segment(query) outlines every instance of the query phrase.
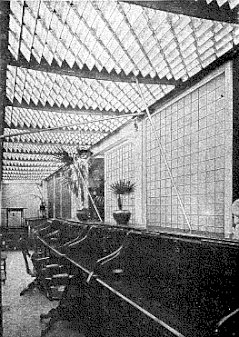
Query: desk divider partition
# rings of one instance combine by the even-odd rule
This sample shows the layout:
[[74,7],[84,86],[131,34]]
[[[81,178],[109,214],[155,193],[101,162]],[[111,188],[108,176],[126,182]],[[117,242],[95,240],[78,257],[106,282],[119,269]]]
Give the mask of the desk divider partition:
[[[36,240],[41,257],[38,262],[41,266],[40,276],[42,284],[47,288],[48,296],[55,286],[64,287],[59,297],[60,301],[57,311],[62,311],[66,304],[75,319],[83,319],[91,336],[144,336],[211,337],[227,335],[233,336],[234,331],[238,331],[237,319],[239,303],[237,287],[239,276],[238,264],[239,252],[239,243],[232,241],[163,233],[152,233],[132,227],[122,227],[96,223],[74,223],[57,219],[47,221],[47,226],[39,228]],[[73,309],[71,302],[66,302],[66,295],[78,282],[80,289]]]

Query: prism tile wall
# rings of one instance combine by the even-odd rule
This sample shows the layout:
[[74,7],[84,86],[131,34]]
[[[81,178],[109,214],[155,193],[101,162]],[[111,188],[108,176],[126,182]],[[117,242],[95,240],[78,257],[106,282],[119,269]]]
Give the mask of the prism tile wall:
[[47,184],[47,189],[48,211],[48,215],[51,219],[53,217],[66,218],[71,218],[71,194],[69,189],[67,185],[62,182],[62,177],[61,172],[56,173],[58,174],[53,175],[46,180]]
[[55,175],[55,217],[60,218],[62,214],[62,181],[61,176],[59,173]]
[[48,211],[48,216],[49,218],[53,218],[54,214],[54,191],[53,176],[51,176],[47,181],[47,191]]
[[[224,72],[198,86],[182,97],[174,101],[152,117],[153,122],[156,127],[166,158],[189,220],[193,230],[204,232],[212,232],[220,234],[224,233],[225,176],[226,156],[225,152],[228,133],[233,131],[225,127],[226,119],[225,112],[227,108],[225,82],[225,74]],[[149,121],[146,121],[146,185],[147,221],[149,226],[178,230],[187,230],[188,226],[171,180],[164,160],[160,151]]]
[[71,194],[69,188],[66,184],[63,183],[62,186],[62,218],[70,219],[71,217]]
[[[105,210],[105,217],[106,221],[114,222],[112,215],[113,211],[118,209],[116,198],[114,194],[110,191],[109,186],[120,179],[130,180],[131,182],[135,182],[134,178],[135,176],[135,167],[133,159],[133,144],[130,142],[117,147],[110,151],[106,153],[105,158],[105,194],[106,203]],[[132,214],[131,216],[130,223],[133,223],[135,219],[135,198],[134,193],[128,196],[123,196],[123,209],[130,210]]]

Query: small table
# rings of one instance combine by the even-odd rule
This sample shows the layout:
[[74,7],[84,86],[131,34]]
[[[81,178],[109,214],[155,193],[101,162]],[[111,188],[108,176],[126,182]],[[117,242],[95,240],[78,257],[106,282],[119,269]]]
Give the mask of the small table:
[[[1,209],[6,209],[6,228],[23,227],[24,225],[24,210],[27,208],[19,207],[6,207]],[[9,215],[13,214],[14,216],[14,213],[19,213],[20,211],[20,221],[19,226],[11,226],[11,222],[9,225],[9,219],[10,221]]]

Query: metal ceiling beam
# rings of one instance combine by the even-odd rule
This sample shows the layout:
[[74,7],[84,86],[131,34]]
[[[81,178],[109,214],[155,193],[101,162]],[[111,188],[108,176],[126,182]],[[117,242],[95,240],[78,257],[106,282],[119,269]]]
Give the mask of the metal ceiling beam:
[[80,145],[79,143],[68,144],[64,144],[56,142],[41,142],[25,141],[27,142],[15,140],[13,139],[14,137],[10,138],[9,138],[8,142],[6,139],[4,141],[7,143],[11,143],[25,145],[45,146],[56,146],[60,148],[65,146],[74,148],[85,147],[89,146],[89,144],[83,145],[85,144]]
[[37,173],[33,175],[28,173],[29,174],[18,174],[20,175],[14,174],[9,173],[11,172],[5,172],[3,178],[5,180],[28,180],[26,181],[32,180],[36,180],[40,181],[48,177],[46,174],[42,175],[38,173]]
[[27,176],[31,175],[40,176],[38,175],[44,176],[42,175],[47,176],[53,173],[54,172],[54,168],[53,170],[45,171],[44,169],[44,171],[40,169],[36,170],[18,170],[20,171],[14,170],[3,170],[3,173],[7,174],[11,174],[11,173],[15,175],[27,175]]
[[23,176],[28,176],[26,177],[33,176],[47,176],[51,174],[53,174],[51,173],[55,171],[48,172],[44,172],[40,170],[41,171],[30,171],[32,172],[26,171],[14,171],[6,170],[2,173],[5,175]]
[[40,171],[43,170],[41,171],[45,171],[49,172],[52,171],[56,169],[55,167],[51,167],[47,166],[48,167],[43,168],[39,166],[37,167],[33,166],[25,167],[18,166],[17,168],[17,166],[5,165],[3,168],[3,170],[14,170],[12,171],[17,170],[25,172],[24,171],[26,167],[26,172],[29,168],[29,171],[35,170],[35,169]]
[[37,159],[39,160],[28,158],[24,158],[20,157],[18,158],[4,158],[3,161],[5,165],[10,165],[14,164],[18,165],[23,164],[25,165],[26,163],[34,165],[40,164],[44,165],[43,164],[49,165],[50,162],[52,165],[53,166],[59,165],[61,163],[60,161],[56,159],[48,160],[43,160]]
[[[47,132],[54,133],[59,133],[78,134],[95,134],[108,135],[108,132],[103,132],[99,130],[100,131],[92,130],[74,130],[60,129],[56,129],[54,130],[50,130]],[[23,126],[25,127],[18,126],[14,126],[16,125],[12,124],[9,126],[5,121],[4,123],[4,128],[7,128],[12,130],[16,130],[29,131],[28,135],[35,134],[39,132],[40,133],[42,129],[43,128],[37,127],[38,128]],[[19,136],[21,136],[21,133],[19,133]],[[43,133],[46,134],[47,131]],[[31,132],[32,130],[32,134]]]
[[30,178],[28,177],[23,177],[7,176],[9,175],[5,176],[4,174],[3,179],[3,180],[8,182],[9,181],[33,181],[40,182],[46,178],[45,176],[41,177],[33,177],[35,178],[31,177]]
[[13,164],[14,167],[15,163],[17,166],[18,164],[21,165],[27,163],[32,163],[30,164],[36,163],[49,165],[49,163],[54,164],[52,163],[57,164],[54,166],[58,166],[59,163],[60,165],[60,161],[54,160],[41,160],[31,159],[27,159],[20,157],[22,158],[11,158],[9,159],[5,158],[3,159],[4,165],[9,165],[6,162],[10,162],[9,164]]
[[43,167],[37,166],[39,167],[33,166],[20,166],[4,165],[3,171],[21,172],[25,172],[30,171],[30,172],[35,171],[47,172],[51,172],[56,170],[60,167],[48,167],[50,166]]
[[60,162],[56,159],[55,155],[49,155],[51,154],[46,155],[40,154],[42,153],[37,153],[38,156],[39,154],[39,158],[36,158],[36,154],[30,154],[19,152],[6,152],[6,150],[3,154],[3,160],[15,161],[18,160],[23,161],[40,162],[54,162],[54,161],[59,163]]
[[7,173],[5,173],[3,179],[6,181],[22,181],[40,182],[48,177],[47,175],[42,175],[38,174],[34,175],[30,175],[30,174],[22,176],[23,175],[14,175]]
[[[143,113],[132,113],[134,114],[121,115],[115,116],[105,117],[101,119],[88,121],[84,121],[77,123],[76,122],[68,124],[61,125],[56,127],[44,128],[32,130],[29,131],[29,126],[25,126],[27,127],[26,131],[22,131],[21,133],[15,133],[11,134],[1,135],[0,138],[1,139],[11,138],[17,136],[22,136],[27,134],[40,133],[46,132],[63,130],[63,129],[77,126],[81,127],[84,125],[93,124],[96,122],[98,123],[103,121],[104,122],[109,120],[121,118],[136,117],[141,117],[145,114]],[[109,135],[110,129],[109,132],[100,133],[105,135],[105,136]],[[84,131],[89,134],[92,132],[90,131]],[[81,130],[77,132],[81,133]]]
[[[54,156],[59,154],[59,152],[52,152],[41,151],[43,152],[37,151],[27,151],[27,149],[18,149],[20,148],[12,149],[7,149],[5,148],[6,144],[4,144],[3,149],[3,153],[16,154],[39,155]],[[75,150],[75,145],[74,148]],[[40,145],[42,145],[41,143]],[[17,143],[16,144],[17,146]]]
[[31,99],[29,103],[27,103],[24,99],[20,104],[15,98],[13,102],[7,99],[6,102],[6,106],[9,106],[18,108],[22,108],[40,111],[48,111],[52,112],[68,114],[81,115],[103,115],[101,116],[108,115],[120,115],[129,113],[130,112],[115,110],[116,111],[110,110],[91,109],[85,108],[76,108],[61,106],[59,107],[56,103],[52,106],[48,103],[47,102],[44,106],[39,100],[38,104],[35,104]]
[[12,171],[16,172],[21,171],[19,172],[25,171],[29,171],[31,172],[35,170],[38,171],[46,172],[50,172],[55,171],[59,169],[59,166],[36,166],[18,165],[4,165],[4,166],[3,170],[8,171]]
[[233,9],[230,9],[228,2],[227,2],[221,6],[218,5],[216,1],[213,1],[209,4],[207,4],[206,0],[197,0],[199,1],[191,0],[166,0],[144,1],[138,1],[118,0],[121,2],[126,2],[130,4],[137,5],[144,7],[147,7],[152,9],[157,10],[179,14],[215,21],[239,24],[239,15],[238,17],[239,10],[239,6],[237,6]]
[[2,174],[4,174],[4,179],[7,179],[7,177],[11,179],[18,178],[26,178],[23,180],[32,180],[32,178],[40,180],[46,178],[53,173],[45,173],[45,172],[41,174],[41,172],[23,172],[23,171],[18,174],[17,172],[13,171],[14,172],[8,171],[6,171]]
[[57,62],[53,58],[53,62],[50,66],[43,56],[39,64],[32,54],[29,63],[22,54],[23,53],[19,53],[19,57],[16,61],[12,55],[9,59],[9,65],[25,68],[33,70],[45,72],[58,74],[68,76],[73,76],[75,77],[92,79],[109,81],[118,82],[135,83],[137,78],[138,82],[143,84],[172,85],[176,86],[182,81],[178,80],[164,78],[160,78],[156,76],[152,78],[150,75],[144,76],[140,73],[136,76],[131,72],[127,76],[123,70],[118,74],[114,69],[109,73],[104,67],[102,71],[99,71],[95,66],[91,70],[85,65],[81,68],[75,63],[72,68],[68,65],[66,61],[63,61],[62,66],[59,66]]

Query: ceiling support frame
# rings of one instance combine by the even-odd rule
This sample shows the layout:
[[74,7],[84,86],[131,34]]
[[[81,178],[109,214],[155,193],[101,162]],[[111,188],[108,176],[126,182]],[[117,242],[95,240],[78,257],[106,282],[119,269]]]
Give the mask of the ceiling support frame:
[[14,99],[12,103],[8,98],[6,101],[6,106],[9,106],[15,108],[21,108],[34,110],[41,111],[45,111],[68,114],[81,115],[100,115],[104,116],[106,115],[115,116],[129,113],[128,111],[110,110],[112,109],[108,110],[92,109],[83,107],[82,108],[76,107],[75,108],[70,106],[68,107],[63,106],[59,106],[55,104],[51,106],[48,102],[44,106],[39,100],[38,104],[35,104],[31,99],[29,103],[28,103],[23,99],[21,103],[19,103],[17,99]]
[[[10,138],[18,136],[28,135],[36,133],[61,131],[65,128],[67,128],[85,125],[97,123],[119,118],[137,117],[141,117],[145,114],[141,113],[133,113],[135,114],[122,115],[114,116],[106,118],[95,120],[77,123],[63,125],[55,127],[48,128],[44,128],[40,129],[41,128],[36,129],[32,128],[32,130],[20,132],[12,134],[0,135],[0,140],[3,139]],[[105,133],[104,132],[99,131],[86,131],[76,130],[79,134],[83,133],[90,134],[96,132],[94,133],[99,133],[104,134]],[[20,129],[16,127],[15,127],[15,129]],[[22,128],[22,130],[27,130],[23,128]],[[106,131],[105,134],[107,134],[107,132]]]
[[[83,129],[85,128],[80,129],[80,125],[78,125],[79,129],[72,129],[62,128],[56,129],[58,128],[53,129],[49,128],[49,130],[47,129],[43,129],[39,127],[40,126],[36,127],[30,126],[32,127],[14,125],[13,122],[10,126],[8,123],[4,122],[4,127],[7,129],[15,130],[17,134],[3,136],[2,138],[8,138],[12,136],[20,136],[26,134],[33,134],[43,132],[59,133],[63,132],[65,134],[70,134],[74,135],[81,134],[99,134],[105,136],[109,133],[101,130],[94,130],[96,129],[88,130]],[[85,125],[85,122],[81,124]]]
[[[23,148],[19,150],[20,149],[7,149],[3,148],[3,153],[10,154],[17,154],[22,155],[20,154],[33,155],[37,155],[42,156],[40,155],[49,156],[54,156],[59,154],[59,152],[48,152],[44,151],[40,152],[39,151],[29,150],[29,151]],[[44,144],[40,144],[38,145],[42,145]]]
[[142,84],[149,85],[173,85],[175,86],[181,83],[181,80],[170,79],[164,78],[160,78],[156,76],[152,78],[150,75],[144,77],[140,72],[136,77],[132,72],[127,75],[123,70],[118,74],[114,69],[109,73],[104,67],[100,72],[95,66],[91,70],[85,65],[81,68],[75,63],[72,68],[68,64],[65,60],[60,67],[54,59],[50,66],[43,56],[40,63],[39,63],[32,54],[29,63],[21,53],[19,53],[19,57],[17,61],[12,55],[9,59],[9,65],[33,70],[38,71],[58,74],[67,76],[71,76],[81,78],[93,79],[107,81],[120,82],[124,82],[128,83],[135,84],[135,78],[137,78],[138,82]]

